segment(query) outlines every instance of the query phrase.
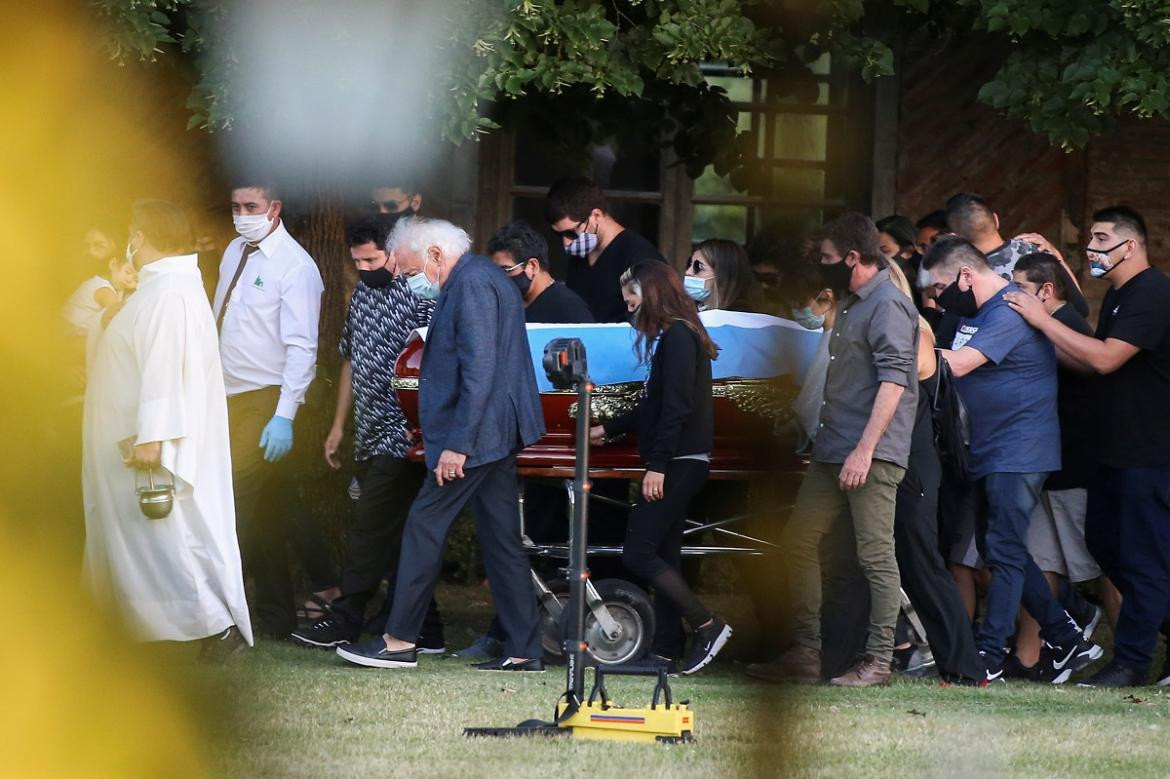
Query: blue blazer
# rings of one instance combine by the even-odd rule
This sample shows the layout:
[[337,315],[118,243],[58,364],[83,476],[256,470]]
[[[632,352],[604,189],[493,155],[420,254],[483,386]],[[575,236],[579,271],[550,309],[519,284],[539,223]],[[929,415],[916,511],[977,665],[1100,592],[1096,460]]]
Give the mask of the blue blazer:
[[487,257],[467,253],[455,264],[439,297],[429,328],[420,371],[419,410],[426,464],[433,470],[443,449],[467,455],[466,468],[495,462],[537,441],[546,432],[526,330],[523,303],[516,285]]

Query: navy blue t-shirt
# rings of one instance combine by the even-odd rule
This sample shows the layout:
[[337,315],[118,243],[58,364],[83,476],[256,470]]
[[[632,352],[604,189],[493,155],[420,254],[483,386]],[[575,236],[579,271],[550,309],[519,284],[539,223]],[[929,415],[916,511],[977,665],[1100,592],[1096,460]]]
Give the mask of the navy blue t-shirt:
[[1058,471],[1061,466],[1059,424],[1057,410],[1057,364],[1054,347],[1044,335],[1026,323],[1002,298],[1006,292],[1020,290],[1015,284],[1010,284],[984,304],[974,317],[961,319],[952,349],[970,346],[988,358],[988,362],[957,381],[958,392],[969,413],[971,441],[969,463],[971,478],[978,479],[993,473],[1033,473]]

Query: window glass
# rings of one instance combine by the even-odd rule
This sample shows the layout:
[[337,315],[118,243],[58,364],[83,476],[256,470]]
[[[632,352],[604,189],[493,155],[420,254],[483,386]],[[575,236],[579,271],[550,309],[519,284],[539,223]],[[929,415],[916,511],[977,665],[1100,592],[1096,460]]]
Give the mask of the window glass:
[[822,161],[826,160],[828,119],[827,115],[784,113],[773,116],[773,154],[775,158],[814,161]]
[[720,238],[732,240],[742,244],[746,241],[748,229],[748,205],[722,205],[696,204],[693,208],[693,242],[697,243],[710,238]]

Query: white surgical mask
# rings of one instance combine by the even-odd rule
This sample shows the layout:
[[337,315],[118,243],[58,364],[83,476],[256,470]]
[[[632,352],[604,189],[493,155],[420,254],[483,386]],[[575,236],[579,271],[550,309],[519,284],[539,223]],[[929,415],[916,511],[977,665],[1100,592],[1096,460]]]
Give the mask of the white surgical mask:
[[430,280],[425,274],[426,265],[429,260],[429,256],[424,262],[423,268],[421,272],[412,276],[407,277],[406,281],[410,292],[421,299],[428,300],[434,300],[438,298],[440,293],[440,287],[438,283]]
[[233,215],[234,228],[248,243],[257,243],[267,236],[271,230],[273,225],[267,214],[252,215]]
[[698,302],[703,302],[710,296],[711,291],[706,285],[706,279],[695,276],[684,276],[683,280],[684,284],[684,288],[689,297]]

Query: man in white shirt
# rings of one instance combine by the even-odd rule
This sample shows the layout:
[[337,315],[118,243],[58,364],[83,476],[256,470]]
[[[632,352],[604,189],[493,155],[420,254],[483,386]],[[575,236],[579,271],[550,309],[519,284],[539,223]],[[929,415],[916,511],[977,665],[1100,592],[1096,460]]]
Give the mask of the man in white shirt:
[[[295,505],[295,489],[286,463],[278,465],[294,446],[293,421],[315,373],[322,280],[315,262],[287,231],[281,220],[282,201],[268,181],[247,179],[233,188],[231,198],[233,221],[240,236],[229,244],[223,256],[213,307],[218,329],[231,432],[233,477],[245,570],[256,579],[253,613],[258,633],[284,637],[296,627],[286,542],[305,520]],[[310,580],[318,577],[306,560]]]

